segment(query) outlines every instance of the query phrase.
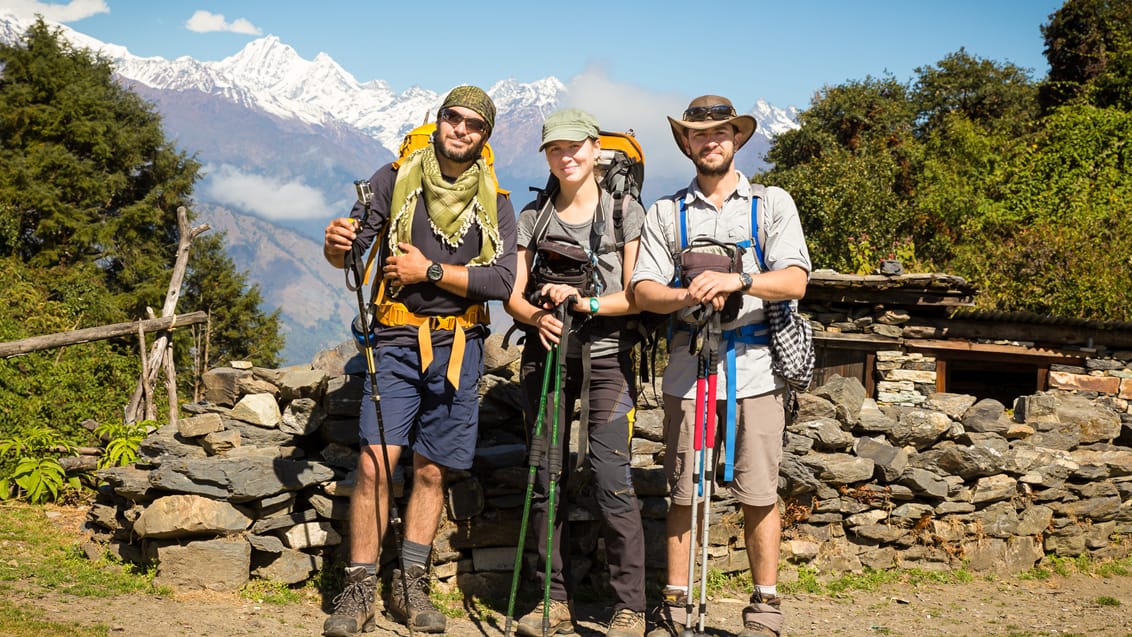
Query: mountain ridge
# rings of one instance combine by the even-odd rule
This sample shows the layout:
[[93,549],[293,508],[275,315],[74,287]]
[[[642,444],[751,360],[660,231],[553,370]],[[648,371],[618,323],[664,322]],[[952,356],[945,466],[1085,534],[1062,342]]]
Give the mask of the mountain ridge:
[[[352,181],[365,178],[396,156],[403,134],[433,117],[445,93],[414,85],[399,93],[382,79],[361,82],[324,52],[309,61],[273,34],[250,41],[236,53],[218,61],[201,61],[185,56],[173,59],[134,56],[123,46],[102,42],[64,25],[53,24],[73,46],[96,50],[110,60],[122,82],[156,106],[170,139],[203,164],[202,178],[194,191],[194,208],[204,220],[218,223],[225,212],[244,226],[254,226],[264,234],[230,231],[226,243],[228,253],[251,282],[261,286],[267,312],[280,307],[287,341],[282,357],[290,363],[310,360],[320,350],[347,339],[353,303],[328,275],[311,269],[308,258],[326,264],[321,254],[322,229],[330,218],[346,214],[353,202]],[[549,76],[526,84],[507,77],[487,88],[498,110],[491,142],[501,186],[512,191],[516,210],[527,202],[527,187],[545,183],[546,165],[536,150],[545,114],[588,96],[604,96],[604,92]],[[648,104],[610,97],[610,104],[584,104],[604,121],[633,122],[646,153],[645,203],[688,184],[692,169],[674,145],[662,112],[678,112],[682,103]],[[739,169],[748,175],[767,167],[764,156],[776,134],[798,127],[796,108],[780,109],[760,99],[749,111],[759,123],[756,133],[735,159]],[[31,24],[0,13],[0,41],[16,42]],[[296,240],[289,232],[309,243],[300,248],[279,250],[274,243]],[[287,286],[276,277],[286,271],[307,285]],[[287,237],[270,239],[271,231]]]

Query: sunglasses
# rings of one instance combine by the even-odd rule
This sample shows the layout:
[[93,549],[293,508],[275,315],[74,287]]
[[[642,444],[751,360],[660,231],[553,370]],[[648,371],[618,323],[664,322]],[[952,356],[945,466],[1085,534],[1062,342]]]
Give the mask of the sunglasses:
[[440,111],[439,115],[442,120],[446,122],[454,128],[458,127],[461,122],[463,122],[467,131],[477,133],[483,133],[487,128],[486,120],[466,117],[450,108],[445,108]]
[[718,105],[689,107],[683,114],[683,120],[695,122],[700,122],[708,120],[717,121],[727,120],[736,116],[736,112],[732,106],[723,104]]

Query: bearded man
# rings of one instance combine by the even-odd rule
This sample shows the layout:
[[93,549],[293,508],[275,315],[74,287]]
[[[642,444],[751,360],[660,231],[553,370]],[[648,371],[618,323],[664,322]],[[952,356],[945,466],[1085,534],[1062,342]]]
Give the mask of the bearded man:
[[[739,637],[781,636],[784,620],[776,584],[780,531],[777,490],[785,417],[785,383],[772,369],[764,302],[800,299],[805,292],[811,266],[796,206],[788,193],[780,188],[755,186],[735,168],[735,153],[750,139],[758,124],[749,114],[738,115],[729,99],[709,94],[692,101],[679,120],[668,118],[676,144],[695,164],[696,176],[687,187],[654,203],[646,214],[639,255],[630,284],[639,309],[660,313],[707,314],[718,312],[728,355],[716,357],[718,367],[705,373],[720,375],[716,396],[705,396],[709,409],[713,401],[720,421],[735,422],[727,436],[734,474],[729,486],[744,512],[745,540],[755,591],[743,613],[744,628]],[[670,358],[662,381],[666,453],[664,465],[672,502],[666,519],[667,583],[647,637],[678,636],[688,623],[689,573],[689,554],[697,540],[691,537],[692,515],[705,515],[695,507],[696,455],[693,442],[699,359],[689,349],[690,332],[677,329],[670,342]],[[743,255],[731,269],[698,273],[693,280],[676,281],[678,249],[699,239],[743,249],[732,252]],[[720,426],[711,448],[721,449],[726,428]],[[725,417],[731,401],[733,418]]]
[[[395,467],[405,446],[412,450],[412,489],[407,506],[399,569],[393,572],[389,609],[395,619],[421,632],[444,633],[446,617],[429,600],[429,568],[431,548],[444,506],[444,481],[447,469],[471,469],[477,438],[479,401],[477,391],[483,363],[483,341],[488,332],[487,300],[507,300],[514,284],[516,261],[515,216],[511,202],[497,187],[481,153],[492,132],[496,111],[491,98],[480,88],[463,85],[452,90],[439,108],[432,143],[403,159],[381,167],[367,182],[373,199],[355,204],[348,217],[335,218],[325,229],[324,256],[334,267],[343,268],[351,248],[363,255],[370,246],[384,255],[382,286],[373,301],[374,318],[370,342],[374,344],[376,389],[366,377],[359,424],[360,456],[350,506],[350,564],[346,570],[346,585],[323,629],[327,637],[344,637],[372,629],[378,552],[389,521],[390,485],[386,483],[386,466]],[[371,397],[376,390],[381,419]]]

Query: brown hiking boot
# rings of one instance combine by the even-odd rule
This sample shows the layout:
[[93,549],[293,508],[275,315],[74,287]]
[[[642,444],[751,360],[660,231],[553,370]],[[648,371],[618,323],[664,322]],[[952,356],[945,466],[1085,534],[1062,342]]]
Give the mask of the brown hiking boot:
[[364,567],[346,567],[346,586],[333,601],[335,605],[334,611],[324,624],[323,635],[327,637],[350,637],[360,632],[374,631],[375,625],[374,596],[375,592],[376,578],[367,574]]
[[[571,606],[566,602],[551,599],[549,609],[549,623],[546,635],[563,634],[571,634],[575,632]],[[543,623],[544,605],[541,600],[532,611],[522,617],[517,624],[516,632],[525,637],[543,637]]]
[[433,604],[429,597],[429,575],[426,569],[418,565],[413,565],[406,570],[403,577],[400,569],[395,569],[392,576],[392,591],[390,598],[389,610],[397,621],[415,630],[427,633],[444,633],[446,626],[446,618]]
[[779,595],[765,598],[757,591],[750,596],[750,605],[744,608],[743,612],[744,630],[736,637],[780,637],[784,624],[784,618],[781,608],[782,599]]
[[687,612],[687,594],[679,589],[665,588],[662,593],[662,600],[652,612],[649,620],[655,627],[647,633],[647,637],[679,637],[686,626]]
[[637,612],[627,608],[621,608],[616,612],[611,620],[605,635],[608,637],[644,637],[646,625],[645,612]]

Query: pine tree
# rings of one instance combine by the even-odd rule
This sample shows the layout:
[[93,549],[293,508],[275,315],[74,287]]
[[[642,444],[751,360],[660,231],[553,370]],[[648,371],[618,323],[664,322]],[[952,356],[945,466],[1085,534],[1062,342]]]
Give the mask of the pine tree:
[[[59,32],[38,19],[17,44],[0,44],[0,255],[8,280],[22,282],[26,302],[18,306],[25,316],[0,312],[0,338],[5,340],[143,318],[147,307],[160,308],[171,276],[178,241],[177,207],[191,207],[192,189],[199,176],[199,164],[166,139],[156,109],[117,82],[108,59],[70,46]],[[183,295],[177,309],[180,314],[206,308],[212,312],[213,351],[225,359],[250,358],[262,365],[273,366],[282,344],[277,313],[265,314],[259,309],[263,297],[224,256],[222,240],[205,236],[195,241],[189,260],[188,287],[196,291]],[[74,347],[43,357],[28,356],[0,362],[0,378],[42,374],[42,382],[30,379],[20,387],[76,387],[95,382],[91,369],[137,369],[137,339],[122,339],[91,347]],[[93,386],[106,395],[94,417],[105,417],[104,404],[125,405],[133,384],[116,382]],[[48,425],[53,417],[74,418],[76,404],[69,400],[67,410],[52,411],[52,400],[35,400],[36,418]],[[179,369],[188,370],[189,354],[184,346],[177,352]],[[51,356],[66,365],[46,365]],[[4,419],[0,417],[0,438],[4,438]]]

